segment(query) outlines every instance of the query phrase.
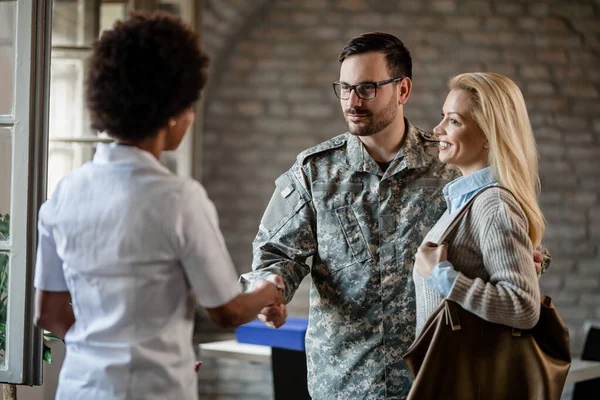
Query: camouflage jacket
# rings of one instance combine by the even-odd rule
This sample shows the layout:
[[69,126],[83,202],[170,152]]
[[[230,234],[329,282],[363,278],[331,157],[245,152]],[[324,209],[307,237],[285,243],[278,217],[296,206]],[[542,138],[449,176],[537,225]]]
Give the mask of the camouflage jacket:
[[[415,294],[412,273],[415,252],[425,235],[446,210],[442,189],[446,183],[459,176],[459,172],[441,163],[437,157],[437,145],[428,134],[407,122],[405,143],[384,173],[370,156],[358,138],[345,133],[301,153],[292,167],[276,180],[276,189],[263,217],[253,245],[253,272],[242,275],[241,283],[247,290],[254,279],[272,273],[282,276],[286,284],[285,297],[289,301],[305,276],[311,273],[310,309],[306,343],[309,391],[313,399],[401,399],[407,396],[411,383],[410,375],[401,357],[413,341],[415,328]],[[310,267],[305,261],[312,256]]]

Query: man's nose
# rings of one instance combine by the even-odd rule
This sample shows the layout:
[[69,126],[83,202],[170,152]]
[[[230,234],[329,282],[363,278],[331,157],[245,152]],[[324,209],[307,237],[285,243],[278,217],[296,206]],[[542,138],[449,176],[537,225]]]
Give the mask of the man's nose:
[[350,95],[347,101],[349,103],[347,103],[350,108],[361,107],[362,103],[363,100],[359,97],[358,96],[356,92],[356,88],[350,92]]

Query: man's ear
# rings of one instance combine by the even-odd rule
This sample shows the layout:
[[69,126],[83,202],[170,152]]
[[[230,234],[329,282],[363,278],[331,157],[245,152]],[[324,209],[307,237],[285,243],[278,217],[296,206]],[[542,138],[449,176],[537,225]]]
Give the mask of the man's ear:
[[406,77],[402,81],[398,82],[397,87],[398,94],[397,92],[398,101],[399,105],[404,105],[408,100],[411,93],[412,87],[412,82],[410,78]]

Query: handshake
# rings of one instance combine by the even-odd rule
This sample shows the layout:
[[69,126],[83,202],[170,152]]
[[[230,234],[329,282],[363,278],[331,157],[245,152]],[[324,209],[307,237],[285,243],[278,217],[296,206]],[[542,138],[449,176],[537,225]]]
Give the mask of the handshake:
[[279,328],[285,324],[287,316],[287,311],[283,294],[285,286],[283,280],[279,275],[271,274],[264,279],[260,279],[255,285],[254,290],[272,290],[273,285],[277,290],[274,297],[274,301],[270,302],[270,304],[260,310],[258,314],[258,319],[262,321],[266,325],[272,328]]

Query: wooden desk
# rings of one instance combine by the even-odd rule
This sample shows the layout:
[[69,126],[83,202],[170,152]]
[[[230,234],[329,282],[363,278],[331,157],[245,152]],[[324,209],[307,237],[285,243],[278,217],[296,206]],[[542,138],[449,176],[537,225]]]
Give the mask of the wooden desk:
[[[200,358],[204,357],[227,358],[266,364],[271,362],[271,348],[267,346],[239,343],[235,340],[228,340],[216,342],[200,344]],[[586,361],[574,358],[567,379],[566,384],[570,384],[591,379],[600,378],[600,362]]]

